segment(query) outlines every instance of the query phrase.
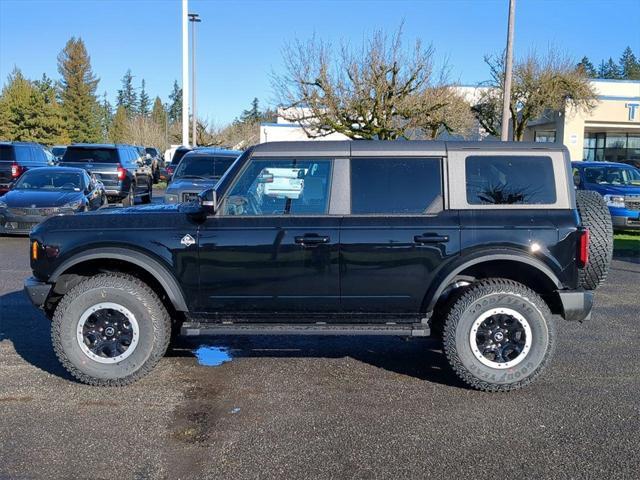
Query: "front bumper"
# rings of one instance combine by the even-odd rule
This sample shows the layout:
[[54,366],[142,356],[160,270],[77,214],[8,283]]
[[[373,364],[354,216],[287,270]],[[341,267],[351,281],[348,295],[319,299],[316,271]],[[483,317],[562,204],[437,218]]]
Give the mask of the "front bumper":
[[24,285],[24,289],[26,293],[33,305],[42,309],[48,297],[52,287],[52,285],[48,283],[40,281],[34,277],[30,277],[25,280]]
[[616,215],[612,216],[612,220],[613,228],[617,230],[640,230],[640,215],[637,211],[634,216],[620,216]]
[[33,227],[34,227],[49,217],[41,216],[18,216],[5,213],[0,213],[0,234],[13,235],[28,235]]
[[572,321],[577,321],[581,322],[585,320],[590,320],[593,303],[593,291],[575,290],[559,290],[558,293],[562,308],[562,316],[565,320]]

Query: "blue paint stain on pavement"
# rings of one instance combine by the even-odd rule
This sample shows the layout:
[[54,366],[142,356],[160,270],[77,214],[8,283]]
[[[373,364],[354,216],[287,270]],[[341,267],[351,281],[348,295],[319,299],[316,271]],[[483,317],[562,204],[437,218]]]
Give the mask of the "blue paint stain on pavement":
[[226,348],[202,345],[194,351],[194,352],[199,364],[206,366],[218,366],[224,363],[231,361],[232,357]]

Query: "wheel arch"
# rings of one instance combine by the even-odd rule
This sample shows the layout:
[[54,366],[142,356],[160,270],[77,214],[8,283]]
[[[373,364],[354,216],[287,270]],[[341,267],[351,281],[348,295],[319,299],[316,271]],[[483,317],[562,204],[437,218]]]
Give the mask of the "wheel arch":
[[51,275],[48,281],[54,284],[64,276],[84,265],[100,265],[101,261],[107,261],[108,266],[117,263],[130,266],[135,270],[145,272],[149,279],[153,279],[167,297],[175,310],[181,312],[188,311],[184,295],[180,286],[168,268],[148,254],[134,250],[120,247],[107,247],[90,249],[74,255],[61,263]]
[[[475,278],[488,278],[496,276],[517,281],[528,286],[537,292],[543,294],[562,288],[562,283],[555,273],[539,259],[521,254],[515,253],[495,253],[481,254],[453,266],[440,274],[427,292],[423,301],[423,312],[432,312],[447,289],[456,283],[457,279],[471,276]],[[531,276],[530,281],[523,281],[523,277]]]

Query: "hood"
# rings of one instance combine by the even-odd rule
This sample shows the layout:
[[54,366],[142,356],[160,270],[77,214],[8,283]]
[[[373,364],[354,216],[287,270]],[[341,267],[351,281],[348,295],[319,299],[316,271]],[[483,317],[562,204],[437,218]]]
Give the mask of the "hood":
[[67,191],[55,191],[33,190],[11,190],[3,196],[3,201],[5,201],[10,208],[31,208],[54,207],[60,207],[68,203],[76,201],[84,198],[83,192]]
[[640,186],[632,185],[624,186],[626,185],[594,185],[592,189],[603,195],[609,194],[610,195],[640,195]]
[[176,190],[176,191],[191,190],[197,190],[202,191],[213,187],[217,184],[218,180],[217,178],[205,179],[195,179],[187,178],[183,179],[179,178],[171,181],[166,190],[169,192]]
[[176,225],[175,215],[180,214],[180,205],[159,204],[155,205],[150,205],[123,208],[117,207],[105,208],[93,211],[79,213],[75,215],[67,215],[53,216],[36,226],[34,230],[43,233],[49,230],[71,230],[138,229],[150,228],[171,230]]

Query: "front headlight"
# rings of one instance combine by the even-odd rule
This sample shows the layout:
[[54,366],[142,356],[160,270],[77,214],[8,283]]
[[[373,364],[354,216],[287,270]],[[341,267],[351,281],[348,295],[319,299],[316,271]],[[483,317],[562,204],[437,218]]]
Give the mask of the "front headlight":
[[62,206],[63,209],[71,209],[75,210],[81,207],[83,204],[82,200],[78,200],[76,201],[70,202]]
[[623,196],[615,195],[608,195],[608,194],[603,196],[607,204],[607,206],[611,207],[620,208],[625,208],[625,200]]
[[165,194],[165,203],[171,203],[173,204],[178,203],[178,195],[170,194]]

